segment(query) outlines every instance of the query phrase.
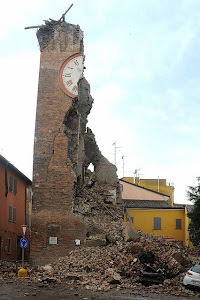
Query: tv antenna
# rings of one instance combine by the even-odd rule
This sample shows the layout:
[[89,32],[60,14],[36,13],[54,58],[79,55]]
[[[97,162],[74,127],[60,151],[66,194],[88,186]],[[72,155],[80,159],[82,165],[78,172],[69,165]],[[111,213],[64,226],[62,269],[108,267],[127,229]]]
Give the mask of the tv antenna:
[[116,142],[113,142],[112,146],[114,146],[114,161],[115,167],[117,162],[116,159],[117,161],[117,150],[123,148],[121,147],[117,147]]
[[123,179],[124,177],[124,155],[122,156],[123,166]]

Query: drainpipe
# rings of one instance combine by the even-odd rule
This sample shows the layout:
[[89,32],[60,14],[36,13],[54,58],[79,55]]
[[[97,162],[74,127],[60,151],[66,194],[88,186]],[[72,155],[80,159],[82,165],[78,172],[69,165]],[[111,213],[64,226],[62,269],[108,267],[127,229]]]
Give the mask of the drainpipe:
[[158,177],[158,193],[159,191],[159,175]]

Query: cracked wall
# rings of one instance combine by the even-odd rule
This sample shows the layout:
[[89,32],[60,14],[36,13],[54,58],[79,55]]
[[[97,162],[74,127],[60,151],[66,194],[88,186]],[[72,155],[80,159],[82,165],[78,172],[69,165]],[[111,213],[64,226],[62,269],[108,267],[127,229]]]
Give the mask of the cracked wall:
[[[59,255],[66,255],[66,250],[75,247],[74,239],[78,238],[83,239],[86,235],[88,224],[84,219],[76,218],[73,214],[73,205],[78,186],[84,186],[86,170],[91,162],[94,166],[94,173],[93,180],[101,184],[106,184],[110,189],[117,188],[118,180],[116,173],[116,167],[109,162],[101,153],[96,143],[94,135],[91,130],[87,126],[87,117],[92,107],[93,99],[90,94],[90,86],[84,77],[79,80],[78,87],[78,97],[73,99],[62,91],[58,83],[58,75],[60,67],[65,59],[75,53],[83,53],[83,33],[78,25],[74,25],[62,22],[50,22],[39,29],[37,33],[41,54],[35,131],[33,173],[33,199],[31,253],[30,257],[32,262],[37,263],[43,263],[51,261],[55,258],[55,249]],[[56,235],[58,239],[58,245],[49,245],[49,237]],[[51,219],[55,226],[51,228]],[[72,219],[73,227],[69,225]]]

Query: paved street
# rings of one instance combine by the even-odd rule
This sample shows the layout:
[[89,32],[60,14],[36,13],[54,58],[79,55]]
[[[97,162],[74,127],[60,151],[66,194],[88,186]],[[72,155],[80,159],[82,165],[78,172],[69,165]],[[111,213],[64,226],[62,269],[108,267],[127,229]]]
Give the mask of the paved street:
[[154,294],[137,295],[136,293],[128,291],[123,291],[121,290],[117,291],[101,292],[94,292],[83,290],[71,290],[62,286],[63,287],[58,287],[49,289],[35,288],[28,286],[17,286],[14,284],[3,284],[0,288],[0,300],[20,300],[25,297],[29,300],[60,300],[81,300],[79,299],[86,300],[135,300],[155,299],[162,300],[175,300],[180,299],[178,300],[191,299],[197,299],[195,296],[186,298],[187,297],[177,297],[172,295]]

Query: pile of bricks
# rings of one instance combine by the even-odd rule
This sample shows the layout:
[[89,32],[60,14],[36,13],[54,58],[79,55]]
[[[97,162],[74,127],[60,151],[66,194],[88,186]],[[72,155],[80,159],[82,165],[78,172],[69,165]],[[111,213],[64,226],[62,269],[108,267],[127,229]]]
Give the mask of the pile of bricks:
[[86,246],[101,246],[123,240],[122,234],[123,212],[122,201],[115,199],[109,191],[109,187],[105,185],[95,184],[93,185],[91,181],[90,185],[86,186],[81,190],[79,192],[75,198],[73,211],[75,215],[81,216],[88,224],[88,229],[87,236],[85,240],[80,242]]
[[[136,241],[127,242],[121,241],[104,246],[90,247],[78,246],[65,257],[60,258],[52,264],[40,267],[34,267],[26,266],[29,277],[24,279],[41,287],[52,285],[56,286],[62,284],[69,284],[75,288],[79,287],[89,290],[107,291],[118,289],[130,289],[139,293],[146,292],[186,296],[200,296],[199,292],[186,289],[182,284],[183,277],[186,271],[194,264],[199,263],[199,259],[195,250],[184,247],[180,242],[173,241],[171,242],[165,241],[164,237],[158,237],[154,235],[149,235],[141,234],[140,238]],[[165,274],[166,278],[162,284],[156,284],[144,286],[140,281],[140,271],[146,262],[156,269],[161,268]],[[15,265],[11,263],[1,263],[0,268],[0,280],[8,281],[13,280],[21,280],[16,277],[15,269]]]
[[[151,234],[145,234],[135,230],[132,238],[127,238],[126,231],[131,226],[126,226],[129,222],[123,224],[122,212],[122,208],[111,196],[106,188],[102,189],[94,185],[94,186],[85,187],[76,197],[74,204],[74,213],[86,219],[89,225],[86,239],[84,240],[73,250],[64,257],[58,259],[49,265],[32,267],[26,263],[25,267],[28,272],[28,277],[24,279],[17,278],[16,273],[16,264],[9,262],[0,262],[0,281],[10,282],[23,280],[29,284],[39,285],[37,287],[53,286],[57,286],[61,284],[75,288],[83,288],[87,290],[100,291],[106,291],[120,289],[130,289],[138,293],[155,293],[186,296],[200,296],[199,291],[192,291],[187,289],[181,284],[186,271],[193,265],[200,263],[200,259],[196,250],[183,246],[179,241],[166,241],[164,237]],[[161,269],[165,276],[165,280],[160,284],[143,285],[140,275],[142,268],[147,264],[155,269]]]

